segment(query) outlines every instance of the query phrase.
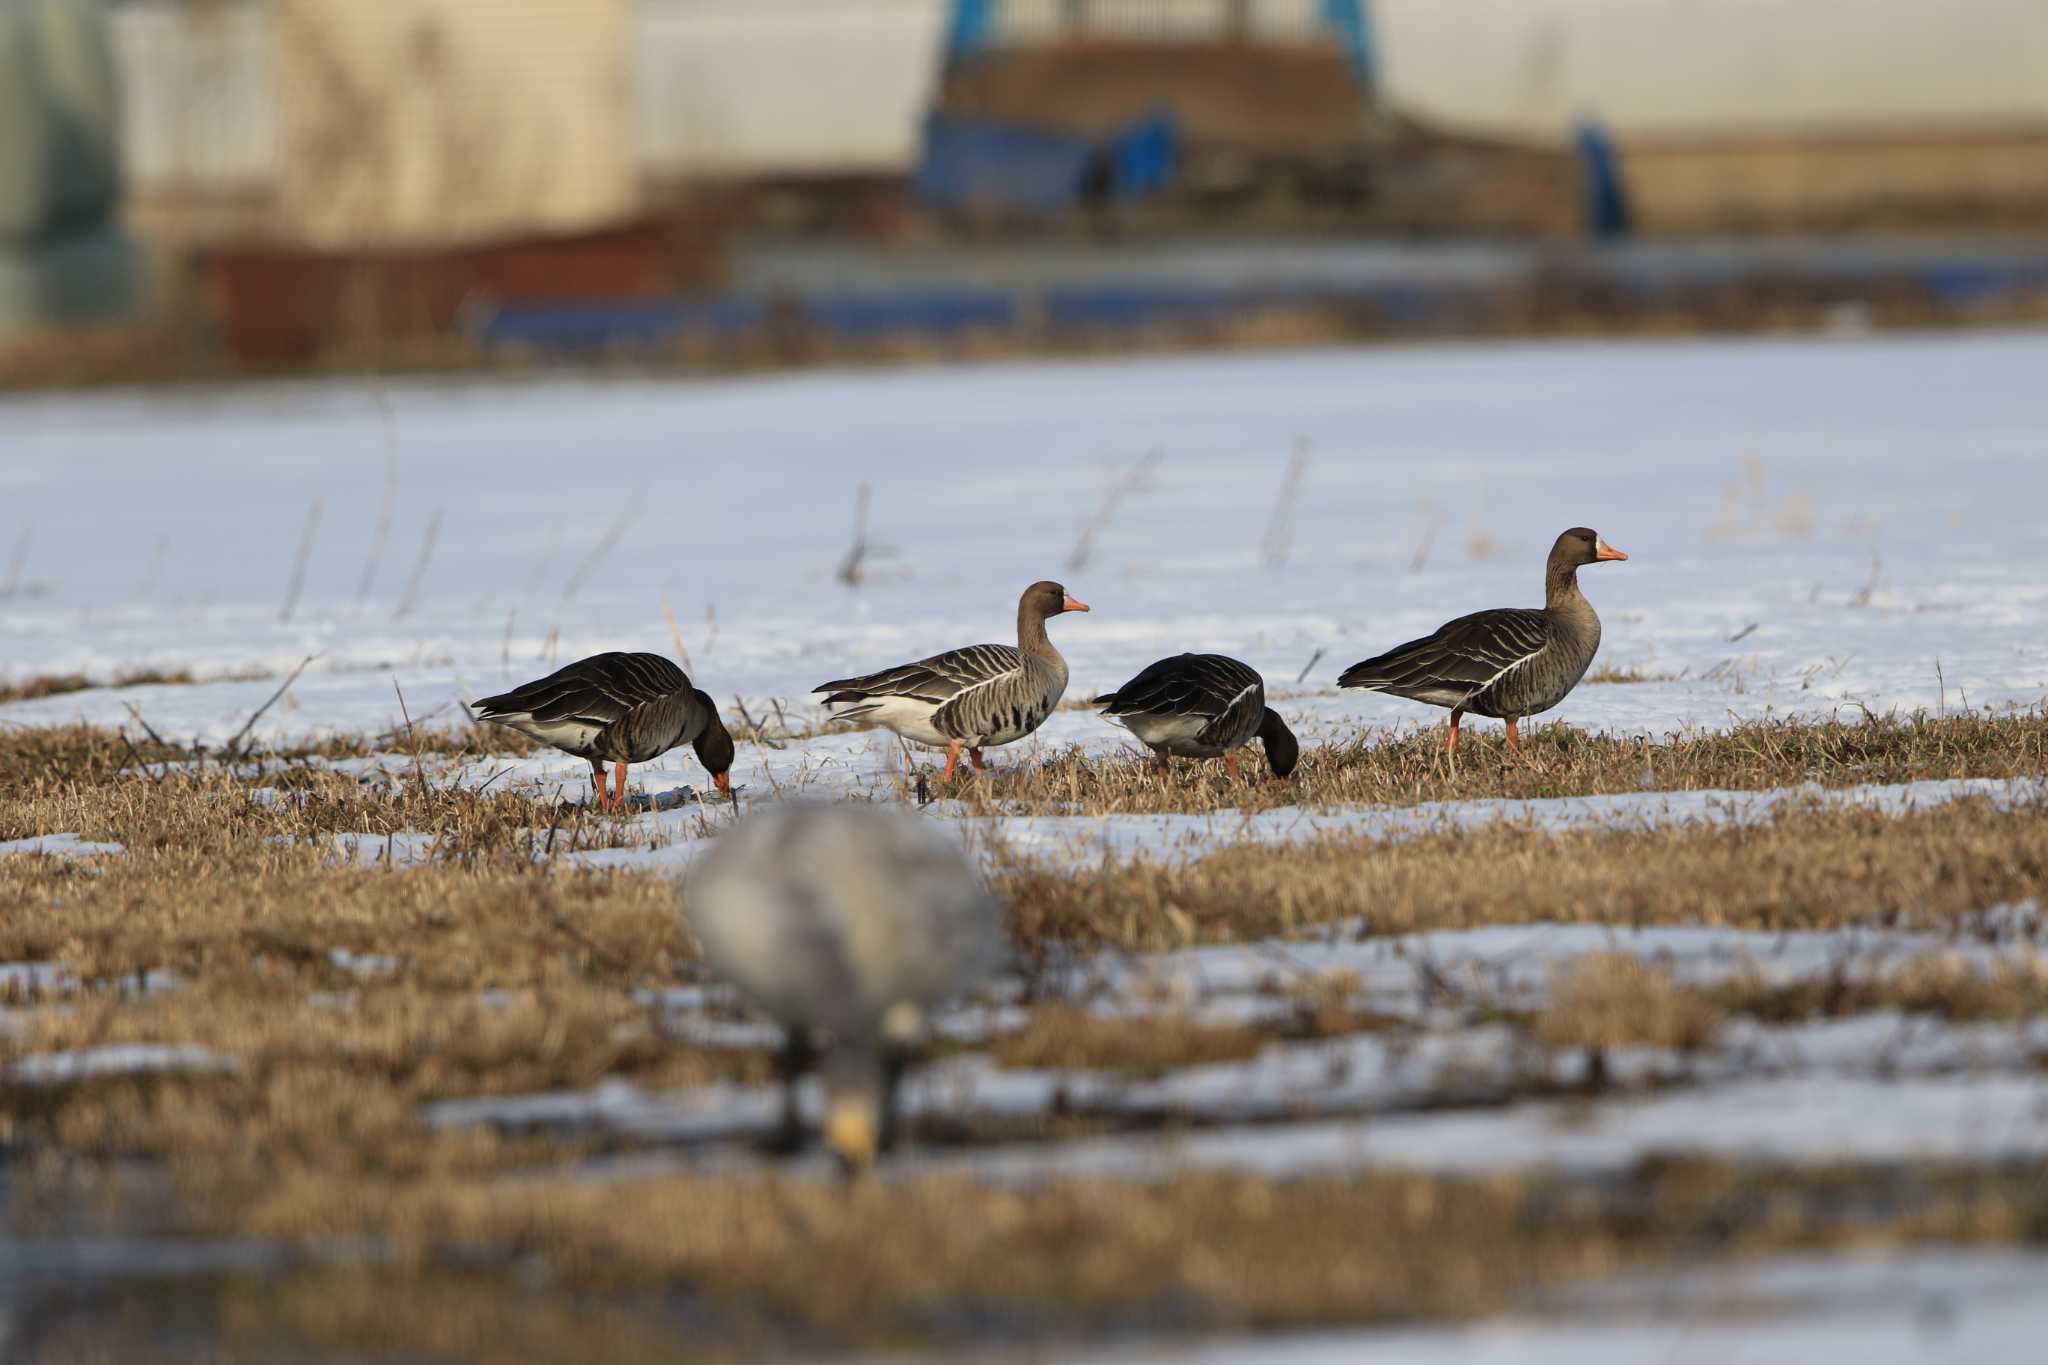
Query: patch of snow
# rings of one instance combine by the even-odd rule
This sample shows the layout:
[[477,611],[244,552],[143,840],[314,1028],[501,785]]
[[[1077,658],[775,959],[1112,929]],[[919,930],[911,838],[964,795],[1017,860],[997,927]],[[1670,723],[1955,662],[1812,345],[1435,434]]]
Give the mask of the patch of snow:
[[2048,1086],[2036,1075],[1993,1075],[1890,1079],[1803,1075],[1623,1098],[1537,1101],[1498,1110],[1399,1113],[1356,1119],[1196,1130],[1167,1136],[1134,1135],[907,1156],[898,1169],[970,1171],[987,1178],[1030,1182],[1065,1177],[1159,1178],[1190,1169],[1227,1170],[1278,1178],[1323,1171],[1392,1168],[1464,1173],[1553,1169],[1583,1174],[1620,1173],[1649,1156],[1701,1156],[1774,1163],[2038,1160],[2048,1156]]
[[[1332,687],[1338,669],[1478,607],[1534,601],[1542,555],[1559,528],[1590,523],[1634,557],[1585,576],[1607,626],[1601,661],[1668,680],[1581,687],[1552,717],[1584,729],[1650,735],[1771,715],[2041,703],[2048,690],[2043,461],[2048,337],[2036,332],[1874,338],[1428,346],[837,372],[719,380],[547,378],[385,382],[377,395],[358,381],[4,398],[9,450],[0,496],[41,546],[93,542],[106,553],[26,564],[49,592],[0,605],[9,676],[185,667],[209,682],[82,691],[0,706],[8,722],[132,725],[131,704],[168,738],[224,743],[309,653],[319,658],[250,732],[263,745],[403,729],[394,680],[417,724],[466,724],[460,705],[601,649],[671,649],[670,604],[696,679],[721,703],[814,725],[816,682],[1007,634],[1018,589],[1054,572],[1096,609],[1054,624],[1078,698],[1110,689],[1170,652],[1224,649],[1264,671],[1282,711],[1311,744],[1442,720],[1432,708]],[[743,747],[735,777],[763,792],[804,773],[822,785],[892,781],[893,741],[871,734]],[[1165,452],[1147,487],[1123,501],[1082,569],[1060,567],[1111,472],[1152,448]],[[885,573],[856,592],[835,583],[858,481],[873,487],[870,536],[896,548]],[[1298,438],[1313,449],[1285,566],[1260,567],[1259,534]],[[628,513],[540,495],[567,450],[600,452]],[[356,594],[384,489],[359,471],[388,441],[400,467],[398,518],[368,599]],[[1129,742],[1099,716],[1064,710],[1013,755],[1076,743],[1105,753]],[[280,622],[278,587],[315,496],[326,509],[296,611]],[[415,603],[399,610],[405,563],[437,508],[447,509]],[[688,480],[689,517],[674,516],[676,431],[689,431],[709,474]],[[576,571],[600,543],[611,550],[592,575]],[[1444,524],[1418,572],[1415,547]]]
[[335,861],[346,865],[408,867],[425,865],[431,862],[440,842],[439,836],[416,830],[382,834],[347,832],[335,833],[327,838],[333,849]]
[[1789,806],[1866,810],[1893,815],[1963,799],[1982,799],[2003,810],[2048,803],[2048,779],[2021,778],[1933,780],[1827,789],[1816,785],[1751,791],[1719,790],[1628,793],[1540,799],[1479,799],[1400,806],[1289,807],[1252,813],[992,817],[981,821],[1005,850],[1042,860],[1084,864],[1137,856],[1166,861],[1198,858],[1234,843],[1284,844],[1326,837],[1364,837],[1386,841],[1506,825],[1542,830],[1646,830],[1690,825],[1747,826],[1763,824]]
[[1626,954],[1665,970],[1681,985],[1710,986],[1748,977],[1773,985],[1838,976],[1856,982],[1880,980],[1938,955],[1980,971],[2000,966],[2039,968],[2039,944],[2032,939],[1989,940],[1970,932],[1943,934],[1882,929],[1771,932],[1720,927],[1662,926],[1635,928],[1585,923],[1537,923],[1373,936],[1363,924],[1340,925],[1317,938],[1202,947],[1152,955],[1096,954],[1057,968],[1047,986],[1063,994],[1183,1008],[1228,1019],[1237,999],[1336,992],[1360,1009],[1419,1020],[1446,1004],[1468,1008],[1526,1010],[1541,1006],[1553,985],[1579,960],[1593,954]]
[[0,856],[26,855],[73,859],[86,859],[125,853],[124,846],[117,842],[87,841],[74,831],[0,841]]
[[111,1077],[179,1072],[231,1072],[237,1069],[234,1061],[197,1046],[150,1044],[116,1044],[78,1050],[25,1056],[8,1064],[0,1074],[16,1083],[36,1085],[60,1084]]
[[329,963],[338,970],[360,977],[372,978],[389,975],[399,970],[401,963],[396,957],[379,954],[359,954],[343,948],[331,948],[328,954]]
[[[1546,1101],[1523,1097],[1585,1082],[1583,1055],[1536,1046],[1516,1030],[1496,1024],[1419,1033],[1364,1033],[1311,1042],[1269,1044],[1248,1059],[1182,1068],[1152,1080],[1101,1072],[1004,1069],[972,1055],[944,1058],[913,1073],[902,1095],[906,1115],[1021,1121],[1064,1112],[1140,1122],[1145,1132],[1087,1140],[905,1155],[904,1168],[960,1167],[1010,1180],[1069,1173],[1159,1176],[1185,1165],[1247,1169],[1269,1176],[1330,1167],[1421,1164],[1460,1171],[1544,1166],[1606,1171],[1657,1152],[1701,1150],[1736,1157],[1820,1160],[1861,1154],[1834,1141],[1859,1121],[1852,1105],[1892,1088],[1909,1098],[1863,1141],[1881,1160],[1941,1154],[1926,1141],[1942,1135],[1963,1155],[2021,1155],[2048,1148],[2048,1087],[2035,1080],[2048,1049],[2048,1020],[2025,1025],[1966,1025],[1880,1014],[1783,1026],[1749,1024],[1694,1054],[1640,1047],[1614,1050],[1607,1061],[1615,1090],[1596,1100]],[[657,1094],[614,1078],[589,1091],[478,1098],[430,1104],[422,1117],[433,1124],[486,1123],[516,1131],[598,1132],[645,1142],[693,1145],[764,1136],[780,1112],[780,1086],[724,1084]],[[1942,1128],[1955,1110],[1936,1093],[1915,1111],[1912,1097],[1948,1083],[2002,1085],[2009,1082],[2035,1099],[2033,1119],[1980,1128]],[[1804,1119],[1783,1109],[1785,1134],[1765,1134],[1774,1110],[1752,1102],[1776,1087],[1811,1091]],[[807,1081],[798,1095],[813,1122],[823,1108],[819,1087]],[[2026,1114],[2009,1088],[1990,1095],[2006,1114]],[[1720,1126],[1687,1127],[1706,1113],[1723,1114]],[[1194,1126],[1167,1137],[1150,1131],[1161,1124]]]
[[1861,1365],[2012,1365],[2036,1359],[2048,1325],[2048,1257],[2026,1252],[1986,1252],[1959,1248],[1905,1252],[1858,1252],[1778,1258],[1657,1277],[1632,1277],[1601,1286],[1570,1309],[1543,1316],[1524,1314],[1472,1324],[1191,1339],[1164,1344],[1069,1351],[1059,1358],[1077,1365],[1213,1365],[1254,1359],[1276,1365],[1542,1365],[1803,1365],[1852,1361]]

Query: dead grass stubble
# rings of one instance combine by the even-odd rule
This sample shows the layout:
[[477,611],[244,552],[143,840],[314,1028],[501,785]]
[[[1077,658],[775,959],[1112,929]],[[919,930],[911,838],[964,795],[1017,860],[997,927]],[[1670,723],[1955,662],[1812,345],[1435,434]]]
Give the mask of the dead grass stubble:
[[1526,733],[1520,757],[1509,759],[1499,725],[1481,721],[1462,747],[1455,765],[1444,758],[1442,727],[1375,739],[1363,733],[1355,743],[1305,748],[1294,777],[1274,782],[1254,745],[1243,760],[1250,783],[1231,783],[1219,761],[1175,760],[1171,777],[1162,782],[1150,757],[1106,758],[1068,750],[1037,763],[1002,763],[987,780],[963,784],[959,797],[1006,813],[1043,814],[1258,811],[1294,805],[1401,804],[1486,798],[1537,798],[1646,791],[1757,790],[1813,783],[1828,787],[1963,777],[2004,778],[2048,774],[2048,716],[2035,711],[1996,714],[1880,716],[1853,723],[1749,722],[1724,732],[1672,736],[1659,741],[1588,734],[1561,723],[1535,726]]
[[1337,836],[1282,846],[1241,845],[1188,863],[1116,862],[1089,869],[1085,876],[1021,863],[998,875],[996,888],[1011,908],[1017,936],[1027,951],[1076,946],[1152,951],[1286,935],[1341,925],[1361,935],[1549,921],[1619,925],[1688,924],[1775,930],[1911,923],[1933,928],[1986,907],[2048,895],[2048,813],[2033,803],[2006,810],[1980,800],[1964,800],[1898,816],[1837,807],[1787,808],[1757,827],[1687,826],[1638,831],[1547,830],[1507,826],[1388,842]]
[[[828,1340],[871,1343],[998,1326],[1004,1336],[1106,1322],[1162,1328],[1259,1328],[1470,1317],[1497,1311],[1546,1286],[1704,1255],[1740,1256],[1801,1247],[2022,1240],[2048,1229],[2048,1197],[2039,1172],[1767,1172],[1682,1160],[1644,1166],[1621,1198],[1549,1177],[1464,1178],[1388,1173],[1275,1181],[1224,1174],[1185,1175],[1157,1184],[1071,1179],[1021,1191],[945,1176],[837,1187],[812,1181],[675,1177],[604,1184],[453,1181],[383,1193],[296,1182],[280,1189],[247,1223],[257,1235],[373,1237],[394,1254],[391,1268],[332,1279],[400,1285],[434,1284],[450,1262],[477,1268],[541,1259],[550,1288],[608,1294],[667,1284],[703,1297],[731,1330],[823,1332]],[[324,1338],[367,1345],[406,1322],[359,1308],[326,1315]]]
[[[199,1229],[319,1246],[361,1236],[393,1256],[391,1267],[311,1273],[230,1303],[238,1332],[360,1346],[426,1342],[454,1357],[501,1349],[513,1323],[540,1340],[573,1341],[582,1300],[513,1290],[535,1268],[577,1295],[703,1293],[732,1322],[874,1342],[943,1332],[978,1311],[1044,1319],[1261,1326],[1489,1312],[1531,1286],[1702,1247],[1740,1250],[1852,1235],[2017,1238],[2048,1230],[2040,1184],[1980,1174],[1864,1222],[1795,1181],[1655,1171],[1620,1197],[1525,1180],[1377,1175],[1281,1182],[1193,1175],[1155,1186],[1081,1181],[1016,1192],[949,1177],[901,1180],[850,1191],[798,1180],[686,1176],[605,1185],[506,1177],[560,1171],[600,1142],[422,1127],[418,1106],[432,1099],[582,1087],[619,1075],[652,1089],[768,1077],[767,1056],[669,1037],[633,991],[692,975],[693,952],[664,877],[567,868],[535,854],[612,841],[614,823],[511,793],[456,793],[411,778],[370,786],[303,764],[241,777],[213,765],[156,779],[120,773],[174,753],[91,730],[0,735],[0,837],[70,829],[128,850],[91,864],[0,858],[0,959],[61,962],[80,986],[0,1040],[0,1065],[33,1052],[127,1042],[201,1045],[229,1062],[227,1071],[0,1087],[0,1140],[16,1145],[16,1191],[30,1201],[46,1176],[157,1158],[172,1172]],[[1556,834],[1505,828],[1386,844],[1357,839],[1223,851],[1187,865],[1117,864],[1081,873],[1014,866],[996,878],[1026,952],[1101,946],[1140,950],[1360,925],[1365,933],[1540,919],[1810,927],[1949,919],[2000,902],[2048,895],[2048,820],[1969,801],[1904,816],[1791,808],[1759,828]],[[1693,1045],[1735,1010],[1790,1017],[1884,1005],[2002,1018],[2040,1006],[2039,984],[1929,973],[1878,986],[1687,991],[1636,967],[1612,963],[1570,980],[1539,1033],[1554,1046]],[[1040,1007],[1026,1028],[989,1048],[999,1065],[1092,1066],[1137,1074],[1246,1055],[1271,1039],[1377,1026],[1318,1006],[1285,1025],[1173,1027]],[[436,860],[399,873],[337,865],[323,839],[336,831],[434,830]],[[182,984],[159,996],[122,989],[145,967],[176,971]],[[1919,752],[1975,762],[1945,740]],[[283,792],[267,806],[249,797],[258,780]]]

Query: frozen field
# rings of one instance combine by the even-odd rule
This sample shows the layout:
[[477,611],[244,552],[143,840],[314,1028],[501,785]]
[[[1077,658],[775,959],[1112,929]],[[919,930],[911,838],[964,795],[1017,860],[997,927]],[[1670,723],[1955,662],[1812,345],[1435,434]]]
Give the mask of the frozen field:
[[[671,649],[670,606],[698,681],[717,697],[803,699],[818,680],[1009,631],[1017,591],[1037,577],[1061,578],[1096,611],[1054,623],[1079,698],[1179,649],[1224,649],[1250,661],[1322,733],[1426,718],[1411,704],[1331,692],[1342,666],[1474,607],[1539,601],[1541,559],[1560,528],[1591,524],[1633,557],[1583,579],[1607,626],[1600,663],[1677,681],[1586,689],[1557,714],[1576,725],[1660,732],[1758,714],[2038,702],[2048,686],[2048,532],[2044,337],[1428,349],[771,378],[701,386],[540,380],[462,388],[342,384],[176,395],[97,394],[0,404],[0,537],[8,677],[143,670],[277,677],[312,654],[305,678],[257,730],[271,741],[395,724],[394,678],[419,716],[602,648]],[[6,722],[125,721],[131,703],[168,734],[227,738],[275,685],[255,682],[65,696],[0,708]],[[1309,448],[1285,568],[1260,567],[1262,544],[1295,441]],[[1067,560],[1114,474],[1157,451],[1150,482],[1115,509],[1084,568]],[[873,486],[871,584],[853,593],[835,583],[862,481]],[[297,608],[280,621],[312,503],[320,508]],[[1100,723],[1068,713],[1043,732],[1052,745],[1105,737]],[[389,455],[398,471],[389,533],[374,556]],[[430,525],[437,527],[409,612],[399,615]]]
[[[1161,923],[1051,918],[995,989],[942,1021],[945,1050],[907,1094],[917,1141],[881,1174],[903,1192],[967,1182],[993,1203],[1093,1182],[1167,1201],[1182,1181],[1561,1181],[1581,1199],[1627,1201],[1670,1162],[1718,1163],[1836,1209],[1750,1271],[1684,1269],[1727,1248],[1658,1249],[1672,1275],[1484,1299],[1495,1324],[1358,1329],[1435,1310],[1340,1312],[1334,1336],[1230,1337],[1183,1358],[1177,1333],[1063,1328],[1058,1349],[1101,1360],[1274,1359],[2009,1359],[2040,1317],[2014,1284],[2045,1273],[2029,1249],[1963,1254],[1956,1241],[2038,1242],[1999,1194],[1966,1233],[1884,1185],[1886,1171],[1986,1182],[2048,1170],[2048,1043],[2039,866],[2023,824],[2045,807],[2040,763],[1949,754],[1756,785],[1668,780],[1683,745],[1759,723],[1984,718],[2036,755],[2048,653],[2048,334],[1927,338],[1427,348],[795,376],[692,384],[562,379],[100,394],[0,401],[0,696],[0,742],[79,722],[165,743],[70,793],[54,778],[0,807],[0,874],[24,910],[0,965],[0,1091],[19,1150],[68,1152],[84,1118],[35,1127],[96,1085],[248,1097],[329,1044],[349,1058],[534,1021],[551,1060],[438,1074],[376,1094],[411,1142],[483,1163],[517,1200],[593,1200],[737,1181],[831,1190],[829,1164],[760,1154],[779,1101],[757,1061],[774,1039],[672,941],[637,938],[690,860],[728,820],[687,748],[633,770],[652,805],[621,821],[582,819],[588,765],[558,753],[414,753],[403,723],[459,730],[463,703],[602,649],[677,651],[698,685],[778,738],[739,745],[740,809],[797,795],[904,797],[904,753],[887,734],[826,731],[808,690],[819,681],[1010,633],[1018,590],[1050,576],[1094,607],[1051,623],[1078,702],[1179,650],[1228,651],[1264,671],[1276,706],[1331,769],[1443,718],[1435,709],[1334,687],[1342,667],[1483,605],[1533,605],[1555,533],[1584,523],[1632,557],[1581,573],[1606,628],[1595,675],[1541,723],[1645,741],[1641,777],[1473,788],[1431,771],[1387,803],[1263,794],[1255,810],[1200,794],[1144,810],[950,792],[923,812],[960,830],[1002,886],[1055,903],[1096,878],[1156,900]],[[1532,870],[1527,906],[1479,879],[1469,855],[1541,860],[1543,847],[1709,868],[1712,840],[1753,832],[1760,866],[1805,830],[1842,878],[1672,886],[1672,899],[1573,905]],[[39,1277],[274,1270],[345,1233],[264,1203],[155,1262],[124,1240],[45,1239],[0,1262],[0,1341]],[[1077,705],[991,761],[1009,772],[1132,755],[1124,733]],[[1326,888],[1405,848],[1403,868],[1443,858],[1441,905],[1410,889],[1397,919]],[[207,922],[208,876],[177,853],[225,823],[224,907],[276,878],[297,898],[225,930]],[[1888,1261],[1829,1259],[1838,1209],[1922,1250]],[[1284,901],[1298,852],[1308,909],[1233,920],[1204,876]],[[1923,895],[1876,865],[1890,830],[1936,850]],[[839,583],[861,485],[871,490],[864,583]],[[180,750],[229,742],[309,657],[228,768]],[[1299,1305],[1213,1319],[1318,1328],[1329,1316]],[[1960,1307],[1863,1314],[1900,1284]],[[562,1062],[584,1023],[612,1038],[608,1063]],[[278,750],[361,738],[367,754],[280,762]],[[1467,762],[1498,770],[1498,726],[1476,721]],[[1110,1324],[1192,1326],[1152,1303]],[[923,1333],[982,1345],[1004,1334],[983,1324]],[[1881,1193],[1812,1194],[1844,1170]],[[508,912],[449,948],[452,919]],[[176,788],[199,824],[149,812]],[[525,801],[502,839],[479,811]],[[271,1032],[294,1009],[322,1045]],[[1296,447],[1308,454],[1296,495],[1281,492]],[[366,1227],[380,1247],[418,1230]]]

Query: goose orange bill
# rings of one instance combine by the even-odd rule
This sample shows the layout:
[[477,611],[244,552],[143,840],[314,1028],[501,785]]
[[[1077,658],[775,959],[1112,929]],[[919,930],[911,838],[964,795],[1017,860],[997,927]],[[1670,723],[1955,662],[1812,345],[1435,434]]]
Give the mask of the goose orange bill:
[[1063,604],[1062,611],[1067,612],[1088,612],[1092,609],[1086,604],[1068,595]]
[[1626,561],[1629,557],[1626,553],[1614,548],[1602,539],[1598,539],[1596,543],[1596,561]]

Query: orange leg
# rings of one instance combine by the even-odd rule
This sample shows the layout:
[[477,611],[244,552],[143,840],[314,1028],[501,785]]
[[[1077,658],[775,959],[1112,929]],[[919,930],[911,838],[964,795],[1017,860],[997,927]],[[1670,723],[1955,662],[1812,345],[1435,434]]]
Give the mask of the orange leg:
[[967,749],[968,755],[976,772],[981,773],[987,770],[980,747]]
[[1236,754],[1234,751],[1225,754],[1226,767],[1233,782],[1238,782],[1242,781]]
[[1164,777],[1170,774],[1171,768],[1170,756],[1164,752],[1157,752],[1157,764],[1160,775]]
[[607,773],[605,767],[600,763],[593,763],[593,784],[594,802],[597,808],[603,809],[606,803],[607,795],[606,781]]
[[949,780],[955,772],[963,745],[958,741],[954,741],[948,745],[946,761],[940,777],[941,781]]
[[1509,719],[1506,724],[1506,731],[1510,752],[1519,753],[1520,743],[1517,726],[1518,722],[1514,719]]
[[622,810],[625,808],[625,798],[628,763],[621,761],[616,764],[615,785],[613,796],[614,808]]
[[1459,740],[1459,728],[1463,713],[1462,708],[1454,708],[1451,714],[1446,748],[1447,754],[1455,755]]

